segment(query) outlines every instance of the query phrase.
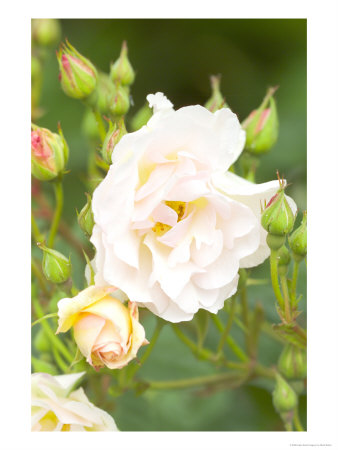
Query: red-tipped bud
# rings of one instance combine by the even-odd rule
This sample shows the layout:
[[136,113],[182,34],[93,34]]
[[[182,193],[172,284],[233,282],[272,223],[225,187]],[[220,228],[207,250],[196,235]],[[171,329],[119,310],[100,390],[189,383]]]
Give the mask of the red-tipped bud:
[[97,81],[97,72],[95,67],[88,59],[84,57],[67,41],[67,43],[61,45],[60,49],[57,53],[57,57],[59,65],[60,71],[59,77],[62,88],[65,94],[73,98],[83,99],[89,96],[95,89]]

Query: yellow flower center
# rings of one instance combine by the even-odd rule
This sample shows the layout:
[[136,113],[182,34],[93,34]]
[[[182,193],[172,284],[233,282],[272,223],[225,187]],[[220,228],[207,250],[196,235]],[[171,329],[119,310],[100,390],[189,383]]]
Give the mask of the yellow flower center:
[[[179,201],[166,201],[165,204],[175,211],[178,215],[177,222],[181,220],[185,213],[187,203]],[[156,234],[157,236],[161,236],[171,229],[172,227],[169,225],[159,222],[157,222],[152,229]]]

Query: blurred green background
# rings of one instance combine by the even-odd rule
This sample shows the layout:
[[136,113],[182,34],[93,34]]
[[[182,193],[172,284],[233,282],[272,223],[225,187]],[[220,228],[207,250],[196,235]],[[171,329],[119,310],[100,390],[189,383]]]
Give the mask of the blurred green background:
[[[144,103],[147,93],[163,92],[177,108],[185,105],[204,104],[210,94],[209,76],[213,74],[222,74],[221,88],[231,109],[238,114],[241,121],[260,104],[268,86],[279,85],[276,98],[280,122],[280,133],[278,142],[271,152],[263,157],[257,175],[257,183],[275,179],[276,168],[291,184],[288,193],[294,198],[300,210],[306,209],[306,20],[298,19],[119,19],[103,20],[63,19],[61,23],[63,35],[101,70],[108,72],[110,62],[117,59],[123,40],[127,40],[130,60],[136,72],[136,79],[131,91],[134,104],[128,115],[132,116]],[[128,392],[111,404],[109,410],[121,430],[188,431],[218,430],[223,431],[283,430],[283,426],[271,403],[271,385],[268,381],[257,380],[235,390],[221,390],[204,396],[194,390],[180,391],[148,391],[141,397]],[[69,166],[71,173],[65,177],[65,200],[64,219],[76,234],[83,239],[76,220],[75,208],[80,210],[85,202],[82,174],[86,171],[89,144],[80,129],[85,107],[80,102],[66,97],[59,86],[56,53],[50,52],[44,67],[44,77],[41,104],[46,113],[36,123],[55,131],[59,120],[70,148]],[[215,369],[210,364],[195,359],[167,326],[163,331],[150,358],[138,373],[141,378],[152,380],[176,379],[214,373]],[[259,299],[262,303],[268,320],[278,322],[271,286],[250,287],[249,294],[251,305]],[[259,359],[265,364],[276,364],[282,345],[263,335],[260,341]],[[72,259],[77,287],[83,287],[84,261],[73,251]],[[153,317],[145,311],[142,318],[148,337],[154,326]],[[91,386],[87,385],[86,390],[90,399],[99,406],[107,406],[107,399],[97,400]],[[217,344],[217,332],[211,325],[207,343],[213,349]],[[267,262],[252,272],[261,278],[267,276],[268,267]],[[303,264],[299,284],[300,292],[305,292],[306,280]],[[68,255],[70,247],[60,239],[55,247]],[[305,397],[301,395],[301,419],[306,424]],[[232,333],[241,343],[242,333],[235,326]],[[303,300],[300,308],[306,309]]]

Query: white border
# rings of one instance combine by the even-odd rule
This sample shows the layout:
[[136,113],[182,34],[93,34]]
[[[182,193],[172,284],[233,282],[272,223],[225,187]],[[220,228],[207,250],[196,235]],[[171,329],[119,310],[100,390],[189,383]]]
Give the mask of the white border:
[[[338,133],[337,96],[338,15],[336,0],[323,0],[319,2],[284,0],[279,2],[251,0],[226,3],[220,8],[221,1],[208,0],[201,6],[196,2],[169,1],[164,6],[158,1],[121,2],[111,1],[74,2],[59,0],[55,2],[37,1],[8,3],[1,16],[1,105],[0,109],[2,129],[1,138],[1,259],[1,297],[1,405],[2,413],[0,446],[6,450],[32,449],[43,450],[78,448],[84,450],[96,448],[153,449],[192,448],[196,449],[212,447],[234,450],[260,449],[277,450],[290,448],[290,443],[316,448],[330,443],[332,448],[337,448],[337,328],[336,323],[338,315],[337,300],[337,201]],[[309,233],[308,284],[309,366],[308,433],[267,432],[131,433],[53,433],[30,433],[30,404],[30,343],[28,338],[30,334],[29,317],[30,313],[29,246],[30,195],[28,170],[30,157],[28,152],[30,104],[30,53],[29,30],[31,17],[124,18],[140,17],[235,18],[308,18],[308,189]]]

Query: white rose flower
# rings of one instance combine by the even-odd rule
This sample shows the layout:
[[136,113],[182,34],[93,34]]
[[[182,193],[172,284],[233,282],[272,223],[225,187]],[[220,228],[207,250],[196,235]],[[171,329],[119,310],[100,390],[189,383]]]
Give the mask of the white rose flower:
[[74,385],[85,372],[73,374],[54,376],[44,373],[32,373],[31,380],[32,398],[31,402],[32,422],[32,431],[118,431],[114,420],[108,413],[98,408],[91,403],[86,396],[82,388],[72,391]]
[[154,114],[147,124],[138,131],[125,135],[115,147],[112,157],[112,164],[105,178],[94,192],[92,203],[95,223],[91,240],[96,248],[96,255],[93,261],[96,285],[115,285],[127,294],[129,298],[166,320],[173,322],[191,320],[194,314],[201,308],[215,313],[224,306],[224,301],[236,292],[239,268],[256,266],[268,258],[269,252],[265,239],[266,233],[260,225],[260,203],[275,194],[279,187],[278,180],[258,185],[249,182],[227,171],[241,154],[245,141],[245,135],[235,114],[225,108],[213,113],[198,105],[185,107],[175,111],[170,103],[162,93],[147,96],[149,102],[154,108]]

